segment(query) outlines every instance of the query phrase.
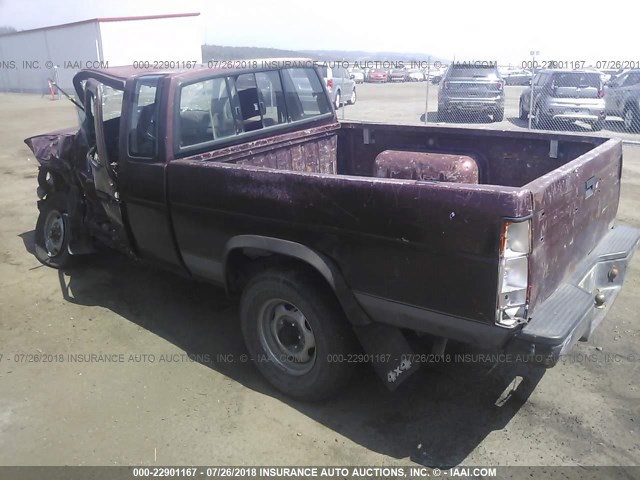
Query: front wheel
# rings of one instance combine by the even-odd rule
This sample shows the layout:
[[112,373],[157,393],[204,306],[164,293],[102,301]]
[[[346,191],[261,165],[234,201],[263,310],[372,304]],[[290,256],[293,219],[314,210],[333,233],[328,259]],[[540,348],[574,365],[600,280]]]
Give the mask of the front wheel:
[[69,252],[69,245],[70,235],[68,223],[65,217],[67,211],[66,196],[63,192],[55,192],[47,196],[42,202],[40,206],[40,213],[36,224],[35,233],[35,256],[43,264],[54,268],[63,269],[72,265],[74,258]]
[[500,122],[504,120],[504,108],[501,108],[496,111],[493,116],[493,121],[496,122]]
[[335,109],[338,110],[342,104],[341,96],[341,92],[339,91],[336,92],[335,103]]
[[241,300],[240,313],[243,334],[246,346],[259,371],[277,389],[290,396],[303,400],[315,401],[329,397],[345,387],[352,373],[352,364],[345,360],[354,348],[354,336],[349,324],[331,291],[307,272],[292,268],[266,271],[253,278],[243,292]]

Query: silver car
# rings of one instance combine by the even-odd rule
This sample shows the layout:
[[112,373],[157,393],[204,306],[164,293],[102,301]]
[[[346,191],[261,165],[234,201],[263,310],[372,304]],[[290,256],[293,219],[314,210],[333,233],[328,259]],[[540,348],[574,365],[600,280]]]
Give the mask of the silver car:
[[607,115],[616,116],[621,117],[624,121],[625,130],[632,132],[640,132],[640,69],[636,69],[627,71],[609,81],[605,86],[605,93],[606,111]]
[[356,86],[356,82],[351,78],[351,74],[344,68],[340,67],[320,66],[319,69],[325,82],[328,91],[336,109],[338,109],[346,103],[350,105],[355,104],[357,99]]
[[[590,124],[593,130],[597,131],[602,129],[606,116],[604,94],[604,85],[598,72],[579,70],[542,70],[535,75],[532,81],[532,85],[524,90],[520,97],[519,106],[519,118],[525,121],[532,111],[532,123],[535,128],[544,129],[558,129],[563,122],[583,121]],[[531,99],[533,95],[533,108],[531,108]]]

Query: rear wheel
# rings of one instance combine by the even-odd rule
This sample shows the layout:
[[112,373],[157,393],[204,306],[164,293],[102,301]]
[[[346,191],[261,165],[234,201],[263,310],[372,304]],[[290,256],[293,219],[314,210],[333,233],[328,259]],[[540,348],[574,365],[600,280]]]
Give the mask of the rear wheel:
[[347,103],[350,105],[354,105],[356,103],[357,99],[356,89],[354,88],[353,88],[351,96]]
[[42,202],[40,208],[40,213],[36,224],[35,235],[35,256],[42,263],[51,267],[61,269],[66,268],[72,265],[74,258],[69,252],[68,245],[69,247],[70,234],[65,214],[67,212],[66,195],[64,192],[56,192],[48,195]]
[[341,92],[339,90],[336,92],[335,103],[335,108],[336,110],[339,109],[342,104],[341,96]]
[[549,121],[546,116],[542,113],[542,111],[539,106],[536,106],[534,112],[534,122],[533,122],[536,129],[548,129],[549,127]]
[[626,107],[623,114],[624,126],[627,131],[637,133],[635,132],[640,132],[640,110],[637,106],[631,105]]
[[355,347],[353,332],[333,294],[328,288],[306,271],[291,268],[269,270],[254,277],[242,293],[240,312],[243,334],[246,346],[259,371],[276,388],[286,394],[302,400],[319,400],[329,397],[345,387],[352,373],[352,364],[342,361]]
[[493,116],[493,121],[496,122],[500,122],[504,120],[504,108],[501,108],[496,111]]
[[518,115],[520,120],[527,120],[528,116],[528,112],[525,111],[524,106],[523,99],[521,98],[519,102],[519,113]]

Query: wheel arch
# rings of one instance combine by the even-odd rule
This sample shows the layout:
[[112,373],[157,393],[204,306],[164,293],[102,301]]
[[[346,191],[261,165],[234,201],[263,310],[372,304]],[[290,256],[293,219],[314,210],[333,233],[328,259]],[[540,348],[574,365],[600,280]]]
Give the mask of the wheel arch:
[[240,235],[231,238],[227,243],[224,250],[222,264],[222,271],[225,289],[229,295],[235,295],[239,293],[253,273],[252,266],[268,261],[273,265],[280,263],[293,262],[302,263],[311,269],[324,280],[328,287],[332,290],[350,322],[354,325],[366,325],[372,322],[355,298],[335,263],[329,258],[307,246],[296,242],[270,237],[255,235]]

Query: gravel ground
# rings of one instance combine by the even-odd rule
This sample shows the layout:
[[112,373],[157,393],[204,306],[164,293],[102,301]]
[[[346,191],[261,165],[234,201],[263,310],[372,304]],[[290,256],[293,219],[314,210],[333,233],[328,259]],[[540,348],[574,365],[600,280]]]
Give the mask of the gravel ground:
[[[450,365],[422,370],[396,393],[389,393],[367,368],[361,368],[351,387],[340,397],[322,404],[302,404],[277,394],[242,357],[245,352],[240,334],[237,309],[220,290],[134,263],[112,252],[88,260],[83,267],[64,273],[41,266],[31,253],[36,216],[35,195],[37,165],[22,140],[26,137],[75,123],[73,107],[65,100],[53,101],[37,96],[0,94],[0,213],[0,275],[0,465],[81,465],[146,464],[407,465],[640,465],[640,255],[635,257],[619,299],[590,341],[577,346],[573,359],[548,370],[525,405],[510,401],[501,407],[494,406],[498,393],[484,366]],[[402,123],[418,123],[424,110],[424,84],[359,85],[359,102],[345,111],[345,118]],[[620,220],[640,227],[640,147],[626,146]],[[498,127],[519,128],[510,101],[504,122]],[[90,353],[109,356],[91,360]]]

